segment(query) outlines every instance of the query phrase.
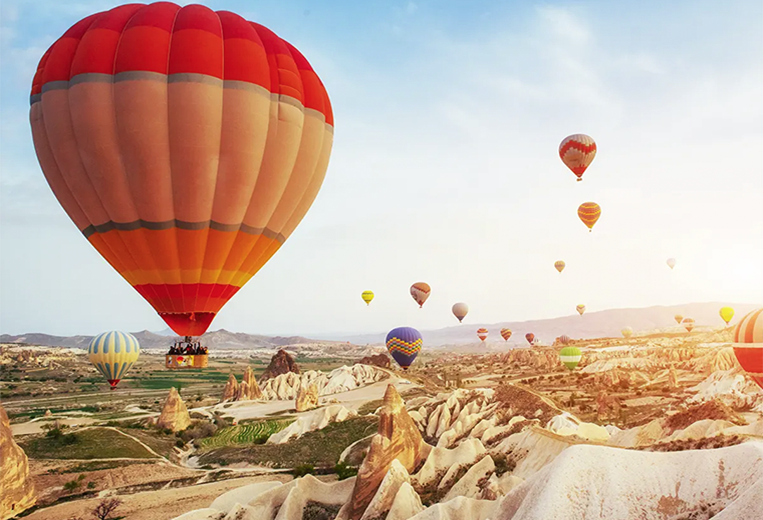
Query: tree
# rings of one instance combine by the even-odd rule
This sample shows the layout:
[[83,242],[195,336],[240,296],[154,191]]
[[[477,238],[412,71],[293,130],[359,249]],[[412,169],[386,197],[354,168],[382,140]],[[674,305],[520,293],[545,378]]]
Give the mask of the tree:
[[92,516],[99,520],[110,520],[112,513],[122,504],[122,500],[115,498],[108,498],[101,501],[92,512]]

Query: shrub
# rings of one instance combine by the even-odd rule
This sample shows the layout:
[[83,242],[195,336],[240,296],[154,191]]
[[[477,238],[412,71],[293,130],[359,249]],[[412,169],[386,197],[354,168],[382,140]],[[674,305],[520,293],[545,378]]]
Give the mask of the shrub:
[[338,480],[343,480],[351,477],[357,475],[359,469],[347,465],[345,462],[338,462],[335,466],[334,470],[337,475]]
[[90,489],[95,489],[96,487],[96,483],[92,481],[90,481],[89,483],[88,481],[87,488]]
[[315,470],[314,465],[309,463],[307,464],[302,464],[297,466],[293,468],[292,473],[296,478],[304,476],[308,474],[314,474]]

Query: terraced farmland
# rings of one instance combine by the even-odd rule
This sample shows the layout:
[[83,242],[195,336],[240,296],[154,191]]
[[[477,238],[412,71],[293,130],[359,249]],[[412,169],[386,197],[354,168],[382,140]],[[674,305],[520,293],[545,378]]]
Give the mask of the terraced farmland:
[[269,436],[282,430],[294,421],[294,419],[281,419],[277,420],[266,420],[224,428],[211,437],[202,440],[201,444],[203,449],[213,449],[227,446],[263,443]]

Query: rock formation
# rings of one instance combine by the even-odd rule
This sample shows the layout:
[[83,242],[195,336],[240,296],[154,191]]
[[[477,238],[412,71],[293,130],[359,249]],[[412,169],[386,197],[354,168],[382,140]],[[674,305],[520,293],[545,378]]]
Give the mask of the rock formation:
[[393,386],[388,385],[380,412],[379,431],[372,439],[368,454],[360,467],[353,491],[347,517],[351,520],[359,520],[376,493],[394,460],[398,460],[404,469],[410,473],[426,459],[431,447],[424,442],[418,429],[406,410],[402,399]]
[[327,374],[319,371],[310,371],[300,374],[290,372],[275,377],[263,382],[262,391],[264,398],[271,400],[288,400],[295,399],[300,388],[308,386],[314,382],[318,389],[318,395],[328,395],[352,390],[381,380],[389,377],[388,373],[373,366],[356,364],[352,366],[343,366],[336,369]]
[[244,373],[242,384],[246,384],[248,388],[246,392],[239,392],[239,400],[249,400],[262,399],[263,396],[255,377],[251,367],[248,365]]
[[166,428],[170,429],[174,432],[180,431],[186,429],[191,423],[190,417],[186,406],[175,387],[172,387],[166,400],[162,411],[157,421],[158,428]]
[[671,364],[669,371],[668,384],[669,388],[674,389],[678,389],[678,377],[676,369],[674,364]]
[[318,389],[316,383],[311,383],[308,387],[302,386],[298,392],[295,401],[295,407],[297,412],[302,412],[318,407]]
[[237,380],[235,376],[231,373],[223,391],[222,401],[227,401],[236,399],[238,395],[238,389],[239,385]]
[[28,458],[24,452],[18,445],[13,438],[10,426],[10,421],[4,408],[0,404],[0,519],[5,520],[13,517],[22,511],[34,505],[36,501],[36,496],[34,486],[29,474]]
[[355,364],[362,364],[380,367],[383,368],[390,368],[390,361],[389,356],[383,353],[378,354],[364,357]]
[[262,382],[267,380],[286,373],[292,373],[299,374],[300,372],[299,368],[291,355],[288,354],[285,350],[281,349],[272,357],[269,365],[261,377]]
[[299,437],[308,432],[323,429],[330,423],[341,422],[349,418],[357,416],[357,412],[346,408],[339,404],[333,404],[300,417],[284,429],[270,436],[267,441],[268,444],[282,444]]

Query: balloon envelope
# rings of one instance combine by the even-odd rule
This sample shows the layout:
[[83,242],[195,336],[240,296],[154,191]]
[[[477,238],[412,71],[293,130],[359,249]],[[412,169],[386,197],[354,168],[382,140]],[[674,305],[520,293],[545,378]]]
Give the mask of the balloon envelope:
[[672,269],[675,267],[676,263],[676,259],[674,258],[668,258],[666,262],[668,266]]
[[389,332],[386,338],[386,346],[388,351],[399,365],[405,370],[412,364],[423,346],[423,340],[421,335],[416,329],[409,327],[400,327],[394,329]]
[[556,261],[554,265],[557,271],[560,273],[563,271],[566,265],[564,261],[558,260],[560,261]]
[[107,380],[113,390],[137,360],[140,353],[139,341],[131,334],[115,331],[110,331],[101,334],[92,339],[88,347],[88,359]]
[[427,283],[421,282],[417,282],[412,285],[410,289],[411,295],[415,301],[419,304],[421,308],[425,302],[428,298],[431,292],[431,287]]
[[374,299],[374,295],[373,291],[364,291],[361,296],[364,302],[366,302],[368,306],[373,299]]
[[735,313],[734,309],[730,307],[726,306],[722,308],[721,308],[719,312],[720,316],[724,321],[727,326],[731,320],[732,320]]
[[622,335],[626,338],[626,339],[631,337],[633,333],[633,331],[631,327],[627,326],[621,330]]
[[682,322],[683,318],[683,316],[679,314],[676,314],[674,317],[675,321],[679,324]]
[[469,308],[467,304],[462,302],[460,302],[453,305],[452,310],[453,314],[458,318],[459,322],[462,322],[463,318],[468,314]]
[[682,323],[687,331],[687,332],[691,332],[693,329],[695,325],[695,320],[687,317],[682,320]]
[[740,364],[747,374],[763,389],[763,307],[748,313],[736,326],[734,330],[734,343],[733,347],[735,355]]
[[488,335],[488,330],[485,328],[480,328],[477,330],[477,334],[480,339],[480,340],[484,342]]
[[601,209],[599,205],[593,202],[587,202],[580,205],[578,209],[578,215],[581,221],[588,227],[590,232],[595,224],[598,220],[601,214]]
[[586,309],[586,306],[582,304],[580,304],[576,306],[577,313],[578,312],[582,316]]
[[578,347],[572,346],[566,346],[561,349],[559,353],[560,359],[563,364],[570,370],[574,370],[580,362],[582,355],[581,351]]
[[507,328],[502,328],[500,332],[500,334],[505,341],[509,340],[512,334],[511,330]]
[[560,343],[564,344],[565,345],[571,342],[571,338],[567,335],[563,335],[558,338]]
[[528,343],[532,344],[535,338],[535,335],[532,333],[527,333],[525,336]]
[[578,177],[577,181],[581,181],[584,173],[595,157],[597,149],[595,142],[591,137],[584,134],[575,134],[567,137],[560,143],[559,150],[559,156],[567,167]]
[[30,119],[36,154],[52,192],[83,235],[121,276],[150,304],[176,333],[182,336],[202,335],[223,306],[277,251],[307,213],[323,182],[332,146],[334,121],[327,91],[301,52],[266,28],[227,11],[213,11],[201,5],[179,6],[165,1],[147,5],[130,3],[87,17],[70,28],[42,57],[32,83]]

